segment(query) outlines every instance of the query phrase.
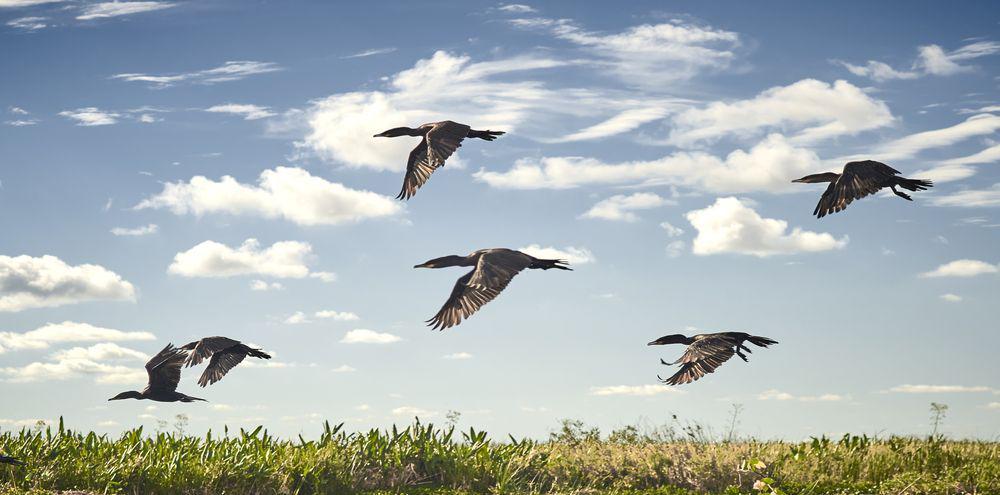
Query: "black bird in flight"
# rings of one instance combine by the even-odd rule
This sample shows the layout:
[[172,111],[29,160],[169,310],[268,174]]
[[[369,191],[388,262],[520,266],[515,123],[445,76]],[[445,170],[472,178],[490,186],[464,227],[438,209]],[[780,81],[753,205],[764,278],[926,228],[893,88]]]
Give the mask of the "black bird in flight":
[[481,249],[466,256],[452,255],[434,259],[413,267],[416,268],[439,268],[455,266],[474,266],[475,268],[458,279],[450,296],[436,315],[426,322],[433,328],[442,330],[460,324],[463,318],[467,319],[484,305],[498,296],[507,286],[514,276],[525,269],[552,269],[571,270],[565,260],[539,259],[519,251],[502,248]]
[[910,195],[897,190],[896,186],[911,191],[921,191],[934,186],[930,180],[910,179],[899,176],[900,172],[880,162],[870,160],[849,162],[845,165],[841,174],[831,172],[809,175],[791,182],[796,183],[814,183],[829,182],[830,184],[824,192],[813,213],[819,218],[831,213],[842,211],[853,201],[875,193],[881,189],[888,187],[897,195],[912,202]]
[[202,387],[218,382],[233,368],[239,364],[248,356],[269,360],[271,356],[259,349],[252,348],[238,341],[223,336],[205,337],[204,339],[183,345],[180,349],[189,352],[184,367],[199,365],[203,360],[210,358],[209,364],[199,379],[198,384]]
[[161,402],[181,402],[206,401],[203,399],[189,396],[176,391],[181,375],[181,368],[188,357],[187,351],[176,348],[170,343],[145,365],[149,379],[147,387],[141,392],[135,391],[122,392],[108,401],[126,399],[151,400]]
[[697,380],[709,373],[713,373],[719,366],[732,357],[734,353],[748,363],[747,357],[741,351],[752,352],[744,344],[745,340],[759,347],[767,347],[778,342],[765,337],[755,336],[741,332],[720,332],[722,333],[700,334],[689,337],[679,334],[668,335],[648,343],[649,345],[684,344],[688,346],[683,355],[676,361],[669,363],[661,360],[662,365],[670,365],[682,363],[679,371],[666,380],[659,377],[662,382],[671,385],[686,384]]
[[24,465],[24,462],[21,461],[12,457],[7,456],[3,455],[0,455],[0,464],[5,464],[17,466]]
[[424,185],[436,169],[444,165],[445,161],[460,147],[463,138],[477,138],[489,141],[495,140],[497,136],[503,135],[504,131],[474,130],[467,125],[449,121],[423,124],[417,128],[401,127],[389,129],[372,137],[393,137],[406,136],[423,137],[419,144],[410,152],[405,176],[402,188],[396,199],[408,199],[417,193],[417,189]]

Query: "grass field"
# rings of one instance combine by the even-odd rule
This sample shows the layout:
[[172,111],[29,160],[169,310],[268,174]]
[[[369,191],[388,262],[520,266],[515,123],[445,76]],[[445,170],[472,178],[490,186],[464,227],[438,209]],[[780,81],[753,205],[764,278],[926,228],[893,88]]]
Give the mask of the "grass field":
[[603,493],[684,494],[690,493],[883,494],[1000,494],[1000,442],[948,440],[940,436],[875,438],[864,436],[822,437],[799,443],[712,437],[699,427],[678,425],[649,429],[628,427],[605,434],[568,420],[546,441],[489,438],[484,431],[464,431],[417,422],[405,427],[348,434],[340,425],[326,424],[317,439],[275,439],[262,428],[249,431],[210,433],[202,437],[134,429],[116,438],[68,430],[61,425],[0,433],[0,451],[28,461],[23,467],[0,466],[0,494],[48,493],[76,490],[85,493],[171,494],[214,494],[487,493]]

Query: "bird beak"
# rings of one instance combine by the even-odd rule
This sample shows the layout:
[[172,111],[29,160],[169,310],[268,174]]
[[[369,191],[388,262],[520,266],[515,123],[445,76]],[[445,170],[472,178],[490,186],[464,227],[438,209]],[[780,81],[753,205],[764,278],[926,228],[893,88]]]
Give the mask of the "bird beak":
[[384,137],[383,134],[376,134],[374,135],[372,136],[374,137]]
[[795,183],[801,183],[805,181],[802,179],[796,179],[790,182]]
[[426,263],[422,263],[424,264],[413,265],[415,266],[412,268],[421,268],[426,267]]
[[655,340],[648,343],[647,344],[648,346],[657,345],[658,345],[658,341]]

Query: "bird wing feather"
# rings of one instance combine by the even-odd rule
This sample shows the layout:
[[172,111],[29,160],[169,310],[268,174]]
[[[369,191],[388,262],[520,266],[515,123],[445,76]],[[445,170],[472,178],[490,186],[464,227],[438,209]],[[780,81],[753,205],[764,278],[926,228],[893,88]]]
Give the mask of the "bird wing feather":
[[147,387],[147,392],[157,391],[158,392],[171,392],[175,391],[179,382],[181,374],[181,368],[187,357],[187,353],[180,349],[176,348],[171,344],[169,344],[155,356],[145,365],[149,379]]
[[442,330],[456,325],[476,312],[484,305],[496,298],[516,275],[532,263],[528,256],[518,256],[513,252],[494,252],[481,255],[475,268],[457,280],[450,297],[435,316],[428,321],[430,327]]
[[425,184],[436,169],[444,165],[445,161],[461,146],[461,142],[468,134],[470,127],[450,121],[444,121],[432,125],[424,137],[410,153],[403,185],[397,199],[408,199],[416,194],[417,190]]
[[201,387],[215,383],[222,379],[231,369],[235,367],[243,361],[247,354],[245,351],[237,350],[228,350],[221,352],[215,353],[212,357],[210,362],[201,376],[198,383]]
[[683,363],[679,371],[663,382],[671,385],[686,384],[697,380],[709,373],[713,372],[720,366],[734,355],[734,343],[723,336],[719,336],[696,341],[689,345],[682,357],[673,363],[668,364]]
[[865,161],[851,162],[845,166],[841,175],[827,187],[813,213],[820,218],[828,214],[842,211],[855,200],[874,194],[884,187],[899,171],[879,162],[869,160]]
[[214,354],[230,348],[240,344],[240,342],[230,338],[221,336],[205,337],[198,341],[187,344],[183,347],[190,350],[186,363],[186,367],[194,366],[213,356]]

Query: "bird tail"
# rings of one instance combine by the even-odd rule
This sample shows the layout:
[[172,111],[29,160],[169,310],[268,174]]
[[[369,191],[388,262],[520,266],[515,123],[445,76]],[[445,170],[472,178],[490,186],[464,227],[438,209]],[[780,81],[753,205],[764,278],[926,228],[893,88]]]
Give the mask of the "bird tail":
[[531,269],[541,269],[546,270],[554,268],[559,269],[572,271],[572,268],[568,268],[568,262],[564,260],[542,259],[535,259],[529,267]]
[[258,349],[251,349],[247,354],[252,357],[264,359],[271,359],[270,355]]
[[910,191],[920,191],[925,190],[934,186],[931,180],[916,179],[898,178],[898,185],[903,188]]
[[770,345],[779,343],[777,341],[764,337],[751,335],[746,339],[751,343],[759,347],[767,347]]
[[506,133],[503,131],[495,131],[487,130],[483,131],[477,130],[470,130],[467,137],[473,138],[477,138],[489,141],[493,141],[499,136]]

